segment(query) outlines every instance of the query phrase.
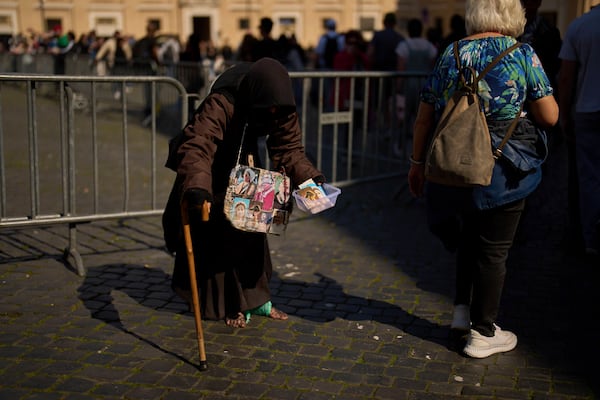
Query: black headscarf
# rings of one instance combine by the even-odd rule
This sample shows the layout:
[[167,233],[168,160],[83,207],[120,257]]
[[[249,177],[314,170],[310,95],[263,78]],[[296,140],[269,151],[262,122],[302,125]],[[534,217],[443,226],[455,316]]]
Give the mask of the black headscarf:
[[240,106],[248,112],[247,116],[250,130],[264,129],[285,118],[296,111],[296,107],[291,80],[287,71],[281,63],[271,58],[262,58],[252,64],[240,84],[239,92],[236,97],[236,106]]
[[251,65],[245,77],[241,83],[237,101],[244,103],[249,104],[251,109],[269,108],[273,106],[284,107],[295,109],[296,106],[291,81],[288,73],[284,66],[276,60],[271,58],[262,58]]

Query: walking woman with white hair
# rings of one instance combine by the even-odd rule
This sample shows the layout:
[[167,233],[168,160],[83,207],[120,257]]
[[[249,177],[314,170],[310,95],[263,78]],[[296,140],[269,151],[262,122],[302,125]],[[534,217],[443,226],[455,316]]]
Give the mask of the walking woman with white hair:
[[[522,44],[501,59],[479,83],[479,94],[494,146],[498,146],[511,122],[520,114],[518,125],[504,149],[505,155],[495,162],[491,185],[468,188],[458,188],[426,182],[424,171],[428,143],[435,127],[435,122],[458,86],[459,72],[452,43],[441,54],[421,93],[421,100],[414,128],[413,151],[408,179],[411,193],[415,196],[426,195],[429,226],[449,250],[456,251],[456,288],[454,317],[451,328],[464,331],[468,334],[464,353],[471,357],[482,358],[514,349],[518,340],[514,333],[500,329],[496,324],[506,272],[506,262],[527,197],[540,183],[542,174],[541,167],[547,152],[545,133],[542,129],[555,125],[558,119],[558,109],[549,80],[533,48],[527,44]],[[497,56],[517,43],[516,37],[522,34],[526,20],[520,0],[467,0],[465,18],[468,37],[458,41],[457,51],[461,67],[471,67],[478,75]]]

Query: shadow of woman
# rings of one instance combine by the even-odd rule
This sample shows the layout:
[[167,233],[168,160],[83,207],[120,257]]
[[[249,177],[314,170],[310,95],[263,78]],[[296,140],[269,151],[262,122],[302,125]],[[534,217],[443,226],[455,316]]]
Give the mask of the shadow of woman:
[[[320,273],[315,274],[318,278],[318,282],[307,282],[282,279],[274,272],[272,282],[272,295],[274,303],[284,311],[290,315],[315,322],[329,322],[339,318],[348,321],[372,321],[391,326],[400,330],[405,333],[418,338],[441,345],[451,350],[456,351],[459,344],[455,342],[462,339],[451,336],[449,325],[441,325],[407,311],[401,307],[384,301],[354,295],[346,293],[342,285],[335,280]],[[303,299],[299,303],[297,299]]]
[[[380,300],[358,296],[346,293],[342,285],[333,279],[321,274],[316,274],[319,279],[315,282],[307,282],[283,279],[274,271],[271,283],[273,301],[278,307],[292,316],[314,322],[326,323],[338,319],[350,321],[373,321],[400,329],[406,334],[450,348],[455,349],[449,337],[449,328],[407,311],[396,305]],[[90,313],[92,318],[97,319],[138,339],[161,351],[197,368],[199,367],[183,357],[128,329],[123,322],[113,296],[113,291],[121,291],[142,306],[158,311],[191,315],[188,304],[174,293],[170,287],[171,275],[159,269],[132,264],[109,264],[89,268],[86,277],[78,289],[79,298]]]
[[171,276],[160,269],[147,268],[141,265],[125,264],[110,264],[101,266],[88,268],[84,281],[78,288],[79,298],[90,313],[92,318],[97,319],[143,342],[164,353],[172,356],[196,368],[201,368],[182,356],[164,348],[147,338],[142,336],[127,328],[121,319],[119,311],[114,302],[113,291],[121,291],[141,305],[159,311],[178,313],[186,313],[188,309],[187,304],[173,293],[170,286]]

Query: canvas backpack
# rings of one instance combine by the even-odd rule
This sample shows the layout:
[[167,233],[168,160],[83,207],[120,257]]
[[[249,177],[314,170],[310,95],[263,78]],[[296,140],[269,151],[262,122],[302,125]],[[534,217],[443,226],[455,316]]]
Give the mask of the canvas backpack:
[[490,186],[495,160],[502,154],[502,149],[512,134],[519,120],[522,108],[510,125],[502,141],[497,148],[493,149],[485,115],[481,107],[478,92],[478,84],[491,69],[505,56],[521,45],[519,42],[502,52],[479,74],[471,67],[461,67],[458,46],[458,42],[454,42],[454,54],[459,73],[458,87],[444,109],[433,136],[425,159],[425,176],[428,181],[449,186],[463,187],[482,186]]

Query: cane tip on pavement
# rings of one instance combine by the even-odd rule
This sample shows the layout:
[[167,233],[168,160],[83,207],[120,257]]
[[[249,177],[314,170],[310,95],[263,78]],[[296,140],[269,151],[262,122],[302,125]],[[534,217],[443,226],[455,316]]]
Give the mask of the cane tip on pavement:
[[200,361],[199,366],[198,364],[198,369],[201,371],[206,371],[208,368],[207,361]]

